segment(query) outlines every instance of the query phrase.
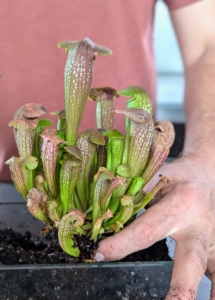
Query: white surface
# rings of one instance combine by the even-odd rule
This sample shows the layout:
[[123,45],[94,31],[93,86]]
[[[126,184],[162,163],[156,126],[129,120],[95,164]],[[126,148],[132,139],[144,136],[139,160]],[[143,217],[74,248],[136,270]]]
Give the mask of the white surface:
[[158,104],[175,104],[182,106],[184,94],[184,84],[185,84],[184,80],[184,76],[181,74],[173,73],[175,74],[171,74],[165,73],[167,74],[158,74],[157,81],[157,94],[158,100],[159,98]]
[[157,90],[157,100],[158,104],[162,103],[163,104],[177,104],[182,105],[183,102],[184,86],[183,65],[178,45],[173,28],[171,22],[167,8],[162,1],[158,1],[156,5],[155,17],[154,32],[154,49],[156,64],[157,71],[158,75]]
[[183,65],[180,53],[174,31],[172,27],[167,7],[163,2],[159,0],[156,5],[155,18],[155,23],[154,40],[155,38],[154,48],[157,68],[159,72],[179,73],[183,74]]

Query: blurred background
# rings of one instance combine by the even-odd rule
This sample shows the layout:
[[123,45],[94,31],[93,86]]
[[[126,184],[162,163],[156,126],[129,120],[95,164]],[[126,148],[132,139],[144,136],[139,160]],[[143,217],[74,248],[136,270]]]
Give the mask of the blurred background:
[[166,5],[161,1],[157,1],[156,8],[155,21],[154,46],[156,61],[158,76],[158,82],[157,98],[158,104],[157,119],[167,119],[171,121],[178,122],[184,122],[183,105],[184,82],[183,71],[183,65],[179,49],[175,35]]
[[[155,21],[154,46],[157,69],[157,101],[158,105],[157,114],[157,120],[166,119],[171,121],[180,123],[185,121],[183,110],[184,81],[183,70],[183,65],[178,45],[167,8],[163,2],[158,0],[156,6]],[[196,300],[205,300],[210,298],[210,291],[211,283],[205,275],[200,284]],[[174,240],[168,239],[168,244],[171,258],[173,257],[175,246]]]

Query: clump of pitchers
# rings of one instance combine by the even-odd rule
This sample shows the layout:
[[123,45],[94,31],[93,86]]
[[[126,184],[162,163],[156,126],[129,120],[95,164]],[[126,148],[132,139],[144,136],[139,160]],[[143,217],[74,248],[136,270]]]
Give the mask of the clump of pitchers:
[[[76,257],[80,256],[80,251],[75,241],[75,235],[83,235],[92,240],[96,241],[104,237],[106,233],[118,233],[142,209],[148,204],[163,185],[169,182],[163,175],[156,185],[146,193],[143,188],[159,169],[168,156],[169,150],[174,140],[174,132],[172,124],[166,121],[154,123],[152,116],[152,105],[146,92],[139,87],[131,86],[119,91],[111,87],[91,88],[94,61],[97,56],[102,55],[107,56],[112,54],[111,50],[93,43],[90,39],[86,38],[78,42],[61,42],[58,47],[66,49],[67,57],[64,74],[65,88],[65,109],[50,114],[58,116],[57,129],[49,128],[52,123],[49,119],[40,119],[48,111],[42,104],[29,103],[21,107],[16,113],[13,120],[9,124],[13,129],[19,157],[13,157],[6,162],[10,168],[12,179],[16,188],[26,201],[29,212],[36,218],[58,230],[59,243],[65,252]],[[97,129],[88,129],[77,136],[78,129],[83,115],[87,99],[96,102],[96,111]],[[113,128],[113,122],[116,114],[124,114],[126,135]],[[121,110],[114,109],[114,99],[120,95],[129,97],[126,108]]]

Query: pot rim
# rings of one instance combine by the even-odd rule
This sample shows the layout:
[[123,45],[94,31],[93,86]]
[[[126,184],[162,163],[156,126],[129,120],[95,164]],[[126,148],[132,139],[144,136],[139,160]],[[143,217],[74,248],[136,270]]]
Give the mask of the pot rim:
[[13,265],[1,265],[0,267],[0,271],[7,270],[23,270],[30,269],[28,270],[48,269],[70,269],[91,268],[114,268],[112,267],[121,268],[123,267],[128,268],[132,268],[137,267],[142,268],[147,267],[158,267],[167,266],[172,267],[174,262],[170,261],[158,261],[156,262],[124,262],[96,263],[82,263],[74,265],[62,264],[37,264],[31,265],[33,264]]

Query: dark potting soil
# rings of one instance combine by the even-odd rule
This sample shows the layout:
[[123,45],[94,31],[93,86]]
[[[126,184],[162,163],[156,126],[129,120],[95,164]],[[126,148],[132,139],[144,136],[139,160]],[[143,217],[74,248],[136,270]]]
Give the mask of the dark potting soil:
[[[91,261],[98,246],[98,245],[91,241],[83,237],[76,237],[76,242],[80,249],[82,255],[78,258],[75,258],[63,252],[59,244],[57,236],[57,231],[53,230],[47,233],[45,242],[41,241],[39,237],[33,235],[29,232],[25,232],[25,234],[15,232],[10,228],[0,230],[0,265],[34,264],[74,264]],[[129,255],[120,261],[128,262],[143,261],[167,261],[171,260],[168,255],[168,250],[164,239],[163,241],[158,242],[149,248]]]

